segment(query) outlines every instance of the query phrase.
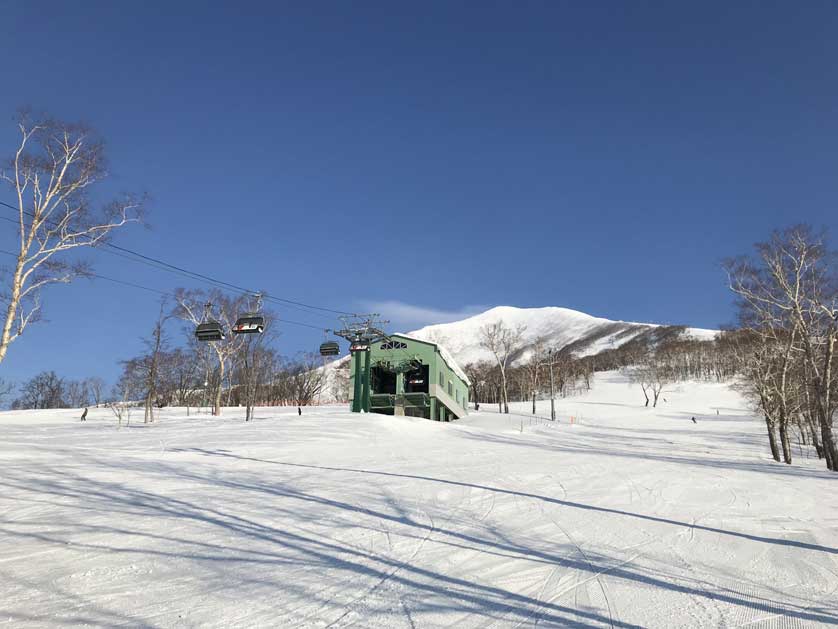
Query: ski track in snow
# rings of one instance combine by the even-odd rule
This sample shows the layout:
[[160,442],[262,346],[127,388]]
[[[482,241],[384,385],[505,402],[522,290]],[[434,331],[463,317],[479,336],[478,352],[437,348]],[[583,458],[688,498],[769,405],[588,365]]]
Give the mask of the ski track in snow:
[[[803,457],[791,467],[767,460],[761,423],[750,417],[739,397],[723,385],[700,383],[677,385],[659,409],[641,408],[638,392],[614,374],[599,374],[589,395],[557,401],[560,423],[531,422],[486,411],[447,425],[415,419],[351,414],[336,406],[317,409],[258,409],[256,421],[244,424],[241,409],[226,409],[223,419],[165,409],[156,424],[116,428],[106,409],[92,409],[87,423],[79,424],[77,411],[0,412],[0,627],[91,626],[158,627],[461,628],[552,627],[704,627],[778,629],[838,626],[838,496],[835,481],[816,459]],[[547,414],[550,402],[539,402],[539,414]],[[526,413],[528,402],[512,410]]]

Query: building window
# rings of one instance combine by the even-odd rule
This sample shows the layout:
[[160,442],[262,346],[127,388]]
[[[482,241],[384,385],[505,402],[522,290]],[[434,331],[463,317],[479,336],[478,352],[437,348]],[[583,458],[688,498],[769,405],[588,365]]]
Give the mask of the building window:
[[384,350],[391,349],[407,349],[407,344],[403,342],[395,341],[387,341],[380,346],[380,349]]
[[459,390],[456,390],[455,395],[456,401],[459,405],[460,399]]
[[453,385],[452,381],[449,380],[448,385],[448,395],[451,396],[453,395]]
[[442,387],[444,387],[444,376],[442,371],[440,371],[439,374],[439,385]]

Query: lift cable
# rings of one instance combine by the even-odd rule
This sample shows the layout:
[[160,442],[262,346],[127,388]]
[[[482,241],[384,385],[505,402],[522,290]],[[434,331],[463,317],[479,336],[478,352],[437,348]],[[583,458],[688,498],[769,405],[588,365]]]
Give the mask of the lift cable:
[[[117,251],[134,257],[135,261],[145,263],[157,268],[202,281],[218,287],[225,287],[229,290],[233,290],[239,293],[253,295],[256,291],[214,278],[159,259],[152,256],[148,256],[131,249],[108,242],[104,242],[101,246],[108,247],[110,253]],[[341,315],[353,315],[350,312],[308,304],[303,302],[265,294],[264,299],[274,302],[304,308]],[[21,209],[0,200],[0,205],[19,213]],[[23,213],[33,218],[37,217],[33,213],[23,209]],[[12,223],[19,224],[11,219],[5,219]]]
[[[160,265],[142,260],[128,255],[106,249],[102,249],[103,252],[134,262],[147,265],[152,268],[156,268],[185,278],[193,281],[197,279],[203,282],[208,283],[216,289],[226,292],[231,292],[237,294],[252,296],[254,293],[250,291],[238,290],[230,289],[223,285],[212,283],[207,280],[201,279],[188,274],[166,268]],[[278,298],[271,298],[266,295],[262,298],[269,299],[281,306],[297,310],[311,316],[317,316],[332,319],[329,315],[284,302]]]
[[[125,286],[158,294],[162,296],[172,297],[170,298],[177,298],[173,293],[142,285],[95,273],[85,273],[84,277],[90,277],[107,281]],[[323,331],[323,327],[307,323],[291,320],[284,318],[280,318],[279,322],[301,326]],[[15,258],[19,255],[6,250],[0,249],[0,254],[4,254]]]

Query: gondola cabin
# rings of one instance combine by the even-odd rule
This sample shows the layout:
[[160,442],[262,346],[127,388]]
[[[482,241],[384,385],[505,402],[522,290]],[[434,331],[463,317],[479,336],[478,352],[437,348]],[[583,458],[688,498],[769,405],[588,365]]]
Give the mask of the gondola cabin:
[[224,332],[220,324],[215,321],[211,321],[198,324],[195,331],[195,335],[198,341],[208,342],[224,340],[225,338]]
[[340,348],[338,343],[334,341],[328,341],[320,344],[320,355],[325,357],[332,356],[336,356],[340,354]]
[[264,330],[264,317],[260,315],[246,315],[237,319],[232,329],[234,334],[261,334]]

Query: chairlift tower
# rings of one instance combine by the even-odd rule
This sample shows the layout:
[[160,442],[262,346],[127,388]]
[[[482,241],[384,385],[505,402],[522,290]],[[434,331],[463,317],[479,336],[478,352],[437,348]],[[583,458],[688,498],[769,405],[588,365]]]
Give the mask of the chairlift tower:
[[383,329],[389,321],[380,319],[379,313],[360,315],[340,316],[343,325],[342,329],[333,331],[334,334],[349,341],[355,376],[353,398],[351,412],[369,412],[371,404],[371,377],[370,346],[390,337]]

